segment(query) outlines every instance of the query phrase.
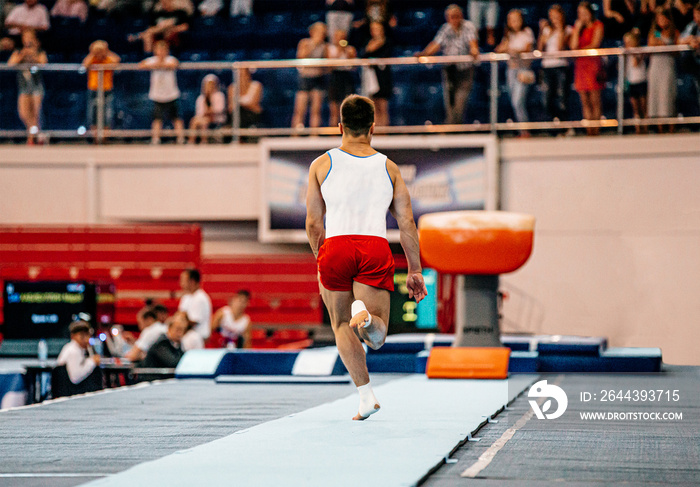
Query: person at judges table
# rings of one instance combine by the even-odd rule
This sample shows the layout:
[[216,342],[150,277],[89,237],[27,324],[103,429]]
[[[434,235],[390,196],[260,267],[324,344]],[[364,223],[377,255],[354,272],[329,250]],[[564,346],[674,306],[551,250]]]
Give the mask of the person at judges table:
[[101,356],[93,354],[88,342],[94,332],[88,322],[80,320],[72,323],[69,327],[71,339],[62,349],[57,360],[57,365],[52,374],[52,387],[53,397],[58,397],[91,392],[103,389],[102,371],[99,367]]
[[190,323],[186,313],[182,312],[176,312],[173,316],[168,326],[167,332],[156,341],[151,347],[140,365],[145,368],[175,368],[184,354],[181,342],[188,328]]

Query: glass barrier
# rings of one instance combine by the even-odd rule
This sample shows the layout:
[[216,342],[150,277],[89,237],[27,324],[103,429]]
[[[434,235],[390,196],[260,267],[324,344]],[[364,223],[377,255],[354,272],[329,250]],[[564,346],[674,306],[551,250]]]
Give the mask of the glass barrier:
[[[250,142],[264,136],[337,134],[338,106],[347,93],[371,94],[377,106],[377,133],[455,133],[488,132],[505,135],[597,133],[645,133],[650,125],[700,125],[697,75],[680,69],[663,78],[665,85],[658,87],[659,72],[653,74],[655,91],[668,95],[649,103],[648,119],[637,101],[646,89],[627,81],[628,63],[658,56],[668,75],[680,53],[691,50],[686,46],[625,49],[619,48],[562,52],[552,55],[537,51],[514,57],[504,54],[484,54],[475,59],[470,56],[340,60],[304,60],[209,62],[184,62],[174,71],[153,71],[133,63],[112,66],[102,65],[88,72],[78,64],[49,64],[41,66],[0,66],[0,138],[6,140],[58,141],[63,140],[165,142],[222,143],[234,141]],[[38,120],[36,116],[36,97],[20,96],[32,88],[43,93]],[[173,74],[179,91],[171,92]],[[152,88],[152,77],[161,90]]]

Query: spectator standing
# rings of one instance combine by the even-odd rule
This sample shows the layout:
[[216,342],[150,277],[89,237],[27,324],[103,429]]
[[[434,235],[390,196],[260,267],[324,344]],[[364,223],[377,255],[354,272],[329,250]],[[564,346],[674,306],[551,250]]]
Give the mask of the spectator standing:
[[78,18],[82,23],[86,22],[88,15],[88,8],[87,3],[83,0],[58,0],[51,10],[51,16],[55,17],[72,18]]
[[[524,24],[524,18],[522,12],[517,9],[512,9],[507,16],[507,23],[504,36],[500,44],[496,47],[495,52],[510,54],[507,72],[507,85],[509,90],[511,103],[517,122],[525,122],[529,120],[526,106],[528,89],[535,81],[535,74],[530,68],[530,61],[521,60],[521,54],[534,51],[535,39],[533,31]],[[528,131],[521,131],[522,136],[528,136]]]
[[[416,53],[416,56],[431,56],[441,51],[443,55],[450,56],[471,55],[475,57],[479,55],[478,40],[477,32],[474,24],[464,19],[462,9],[453,3],[447,7],[445,11],[446,22],[440,29],[434,38],[423,51]],[[473,83],[474,75],[474,68],[472,64],[459,64],[445,65],[442,70],[443,97],[446,115],[445,123],[452,124],[462,124]]]
[[178,60],[169,54],[169,48],[166,41],[161,40],[154,43],[154,56],[148,58],[140,63],[140,68],[147,68],[151,69],[150,80],[149,99],[154,103],[152,129],[152,144],[159,144],[161,140],[161,133],[164,117],[172,122],[177,133],[177,143],[184,143],[184,124],[179,115],[178,101],[180,97],[180,91],[178,87],[175,71],[179,64]]
[[47,8],[43,5],[38,3],[38,0],[25,0],[24,3],[18,5],[13,8],[5,20],[5,26],[8,30],[8,34],[12,36],[19,36],[24,30],[31,30],[39,32],[47,31],[50,27],[49,14]]
[[[328,93],[330,113],[329,120],[329,126],[336,126],[339,122],[340,105],[345,98],[355,92],[355,81],[352,67],[335,67],[331,69]],[[346,31],[340,29],[335,31],[332,41],[328,48],[328,59],[353,59],[357,57],[356,49],[348,44],[347,35]]]
[[[673,53],[666,53],[662,54],[651,54],[648,71],[648,86],[647,97],[649,118],[676,117],[676,93],[677,85],[675,65],[675,58]],[[649,33],[648,46],[667,46],[677,44],[679,40],[679,34],[673,22],[671,10],[661,7],[657,7],[653,24]],[[664,127],[659,124],[659,132],[664,132]],[[672,124],[668,131],[673,131]]]
[[205,348],[205,342],[201,335],[193,327],[197,324],[188,319],[188,327],[186,332],[182,339],[181,344],[183,351],[186,351]]
[[[583,115],[584,120],[595,121],[600,120],[602,111],[601,104],[601,91],[604,86],[604,78],[603,63],[601,57],[582,57],[575,60],[574,81],[574,86],[581,99]],[[584,1],[577,6],[577,18],[572,33],[570,43],[571,49],[599,49],[603,39],[604,28],[602,22],[596,19],[590,2]],[[599,131],[598,127],[587,127],[587,135],[598,135]]]
[[[391,66],[387,65],[376,65],[371,67],[376,77],[378,90],[371,93],[367,93],[372,99],[375,104],[375,124],[378,126],[390,126],[389,105],[389,101],[393,93],[393,84]],[[362,57],[369,58],[392,58],[393,48],[391,41],[387,38],[384,25],[380,22],[370,22],[370,39],[363,51]]]
[[99,366],[101,360],[99,355],[93,354],[89,342],[93,330],[86,321],[75,321],[68,327],[71,339],[62,349],[57,360],[57,366],[66,368],[68,378],[74,387],[67,388],[73,393],[81,393],[94,391],[102,389],[102,375]]
[[[18,94],[18,113],[27,130],[27,143],[32,146],[35,142],[35,136],[40,130],[41,109],[44,95],[44,85],[41,71],[32,72],[29,68],[17,72]],[[47,64],[47,54],[40,48],[40,44],[36,35],[33,30],[26,30],[21,33],[22,50],[15,50],[8,61],[8,66]]]
[[496,42],[495,33],[499,15],[499,6],[497,0],[470,0],[468,4],[469,12],[469,18],[474,24],[479,34],[482,29],[486,28],[486,44],[490,46],[495,46]]
[[[101,142],[98,138],[96,131],[97,125],[98,101],[99,79],[99,72],[90,68],[95,65],[116,64],[120,63],[120,57],[116,54],[109,50],[108,42],[101,40],[96,40],[90,46],[89,53],[81,64],[88,69],[87,75],[88,97],[87,116],[88,124],[95,135],[95,142]],[[113,80],[114,72],[106,69],[103,73],[103,80],[102,87],[104,94],[104,108],[103,112],[104,118],[104,127],[108,129],[112,127],[113,119]]]
[[[263,95],[263,86],[261,82],[252,79],[251,72],[247,67],[240,70],[240,97],[239,101],[240,109],[240,124],[241,128],[251,128],[259,125],[263,111],[262,103]],[[228,110],[231,117],[235,108],[236,87],[235,84],[231,84],[228,89],[229,105]]]
[[700,1],[693,7],[693,22],[689,23],[681,35],[679,42],[682,44],[689,45],[695,52],[684,53],[685,65],[686,70],[691,74],[693,78],[698,99],[698,109],[700,109]]
[[167,332],[168,326],[164,323],[159,321],[154,310],[151,309],[145,312],[142,317],[145,327],[141,332],[133,347],[128,351],[124,357],[132,362],[136,362],[144,359],[147,353],[151,347],[161,336]]
[[371,22],[379,22],[383,24],[386,36],[392,38],[392,30],[397,24],[397,19],[390,4],[389,0],[367,0],[365,7],[363,18],[356,21],[352,24],[353,29],[352,44],[359,47],[364,46],[369,42],[371,36],[369,30]]
[[144,52],[148,53],[153,52],[155,40],[164,40],[170,45],[179,47],[181,34],[189,30],[189,20],[193,12],[193,7],[189,0],[180,0],[180,3],[176,3],[176,0],[161,0],[155,6],[151,15],[152,18],[150,27],[141,33],[129,36],[129,40],[133,42],[139,39],[143,41]]
[[603,18],[604,30],[606,38],[614,40],[618,40],[622,39],[623,35],[631,29],[634,23],[637,12],[636,0],[603,0]]
[[[321,123],[321,111],[323,99],[327,84],[326,73],[326,67],[305,67],[298,68],[299,78],[299,84],[295,99],[294,111],[292,121],[292,127],[296,129],[303,128],[310,99],[311,103],[309,119],[309,126],[313,128],[320,127]],[[325,24],[320,21],[311,25],[309,29],[310,37],[300,40],[297,50],[297,59],[315,59],[327,57],[326,28]]]
[[[567,110],[571,81],[569,63],[568,59],[558,58],[543,58],[541,63],[545,92],[545,109],[549,119],[563,121],[567,120]],[[547,53],[560,53],[568,48],[572,30],[571,26],[567,25],[564,10],[560,5],[556,4],[548,10],[548,19],[540,20],[540,34],[538,40],[538,50]]]
[[215,313],[212,322],[212,331],[219,330],[227,345],[237,348],[250,348],[251,335],[250,316],[245,312],[250,300],[250,293],[245,290],[240,290],[230,300],[228,305],[221,308]]
[[350,30],[354,15],[355,5],[354,0],[326,0],[326,23],[328,30],[328,36],[331,41],[333,41],[335,37],[335,32],[340,30],[346,33]]
[[187,269],[180,274],[180,285],[184,293],[179,302],[178,311],[184,312],[190,321],[195,322],[194,329],[205,341],[210,335],[210,327],[212,311],[212,307],[211,300],[207,293],[201,288],[201,275],[199,271],[195,269]]
[[146,368],[175,368],[184,354],[182,346],[182,341],[187,329],[189,323],[186,313],[180,312],[176,312],[169,324],[166,333],[159,338],[150,348],[145,358],[140,365]]
[[[626,80],[627,84],[626,89],[635,119],[645,119],[647,110],[647,71],[644,56],[640,54],[634,54],[626,56]],[[623,36],[624,48],[638,48],[641,44],[641,35],[639,29],[634,29]],[[635,130],[637,134],[646,133],[646,126],[635,125]]]
[[[206,130],[210,128],[219,128],[226,122],[226,101],[225,94],[221,91],[219,79],[215,74],[208,74],[203,79],[201,85],[201,92],[195,103],[195,114],[190,123],[190,138],[189,142],[192,144],[196,143],[199,130]],[[201,139],[204,144],[208,140],[207,136],[203,135]]]

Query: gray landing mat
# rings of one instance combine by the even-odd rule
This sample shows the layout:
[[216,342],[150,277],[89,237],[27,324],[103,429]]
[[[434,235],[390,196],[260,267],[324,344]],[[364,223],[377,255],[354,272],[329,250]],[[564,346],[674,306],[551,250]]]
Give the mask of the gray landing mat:
[[[497,417],[499,423],[486,425],[476,436],[482,441],[467,443],[452,456],[456,463],[443,465],[423,485],[428,487],[555,486],[570,485],[578,487],[626,484],[648,486],[679,485],[696,487],[700,485],[700,367],[679,367],[665,366],[666,372],[659,374],[569,374],[547,376],[550,383],[558,379],[569,400],[568,408],[562,417],[552,420],[538,420],[535,416],[526,422],[496,454],[491,462],[474,478],[461,478],[460,474],[475,464],[484,453],[519,419],[531,409],[525,393]],[[612,401],[580,401],[581,392],[595,393],[601,399],[601,390],[625,391],[632,390],[679,390],[679,401],[658,400],[653,402]],[[682,413],[682,420],[669,421],[599,420],[582,420],[580,414],[591,412],[663,412]]]
[[[350,385],[276,385],[256,384],[218,385],[212,380],[172,380],[141,387],[115,390],[58,402],[0,412],[0,487],[46,485],[68,486],[77,485],[90,481],[90,477],[36,477],[47,474],[88,474],[98,476],[119,472],[137,464],[162,457],[177,451],[215,440],[241,430],[353,394],[356,389]],[[372,374],[372,383],[380,384],[403,376],[395,375]]]
[[535,376],[517,376],[506,381],[470,380],[431,380],[422,375],[412,375],[374,388],[383,409],[364,422],[350,420],[357,410],[356,394],[244,430],[224,438],[150,462],[146,462],[114,476],[98,480],[90,484],[96,486],[151,486],[155,485],[182,486],[198,485],[217,486],[347,486],[382,487],[414,485],[474,430],[535,380]]

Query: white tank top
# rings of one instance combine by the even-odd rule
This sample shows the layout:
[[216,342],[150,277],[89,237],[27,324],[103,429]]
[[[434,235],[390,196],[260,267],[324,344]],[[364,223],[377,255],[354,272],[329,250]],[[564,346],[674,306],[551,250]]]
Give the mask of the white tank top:
[[240,336],[244,334],[250,322],[250,317],[245,314],[237,319],[234,318],[232,310],[229,306],[224,306],[223,311],[222,318],[220,322],[221,332],[225,337],[236,340]]
[[328,151],[331,161],[331,167],[320,188],[326,207],[326,238],[342,235],[365,235],[386,238],[386,215],[393,198],[393,184],[387,169],[387,157],[379,152],[370,156],[355,156],[336,148]]

